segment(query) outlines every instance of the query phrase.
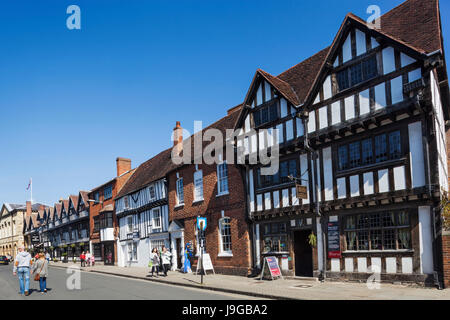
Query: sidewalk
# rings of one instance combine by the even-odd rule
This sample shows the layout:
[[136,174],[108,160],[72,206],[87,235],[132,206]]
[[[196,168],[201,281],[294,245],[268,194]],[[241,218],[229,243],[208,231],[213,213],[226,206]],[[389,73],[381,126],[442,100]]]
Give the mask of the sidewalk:
[[[323,283],[313,280],[289,280],[261,281],[257,278],[250,278],[215,274],[204,276],[204,284],[200,284],[200,276],[193,274],[185,274],[177,272],[169,272],[168,277],[149,277],[149,268],[137,267],[100,266],[80,268],[84,271],[114,275],[175,285],[232,293],[254,296],[254,297],[274,299],[325,300],[343,299],[350,300],[450,300],[450,289],[442,290],[401,285],[385,284],[380,284],[380,289],[369,290],[365,283],[328,282]],[[51,262],[50,266],[64,268],[75,265],[72,263]]]

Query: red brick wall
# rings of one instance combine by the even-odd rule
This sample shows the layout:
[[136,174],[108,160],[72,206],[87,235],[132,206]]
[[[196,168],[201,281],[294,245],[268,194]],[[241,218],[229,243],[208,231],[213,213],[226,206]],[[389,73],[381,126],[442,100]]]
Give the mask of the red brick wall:
[[[169,220],[184,220],[184,237],[185,243],[191,240],[196,251],[195,227],[197,215],[207,217],[206,244],[206,252],[210,254],[215,271],[219,273],[247,275],[251,267],[251,257],[249,231],[249,227],[245,219],[246,215],[245,191],[242,177],[237,167],[228,164],[228,173],[229,195],[217,197],[217,165],[199,165],[199,169],[203,171],[203,191],[204,201],[197,203],[193,203],[194,192],[193,179],[196,165],[188,165],[178,169],[179,176],[183,177],[184,189],[184,206],[176,209],[176,172],[171,172],[168,177],[169,215]],[[220,243],[218,222],[221,217],[221,210],[224,210],[224,215],[231,218],[232,249],[233,257],[218,257]],[[194,259],[193,266],[194,271],[198,259]]]

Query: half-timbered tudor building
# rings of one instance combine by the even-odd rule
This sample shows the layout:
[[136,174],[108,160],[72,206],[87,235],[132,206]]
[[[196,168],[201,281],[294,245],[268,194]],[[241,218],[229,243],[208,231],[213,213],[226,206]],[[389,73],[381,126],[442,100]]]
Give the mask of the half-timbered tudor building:
[[[227,116],[193,135],[182,143],[182,130],[179,121],[174,129],[174,147],[178,153],[183,154],[185,148],[191,148],[192,157],[189,163],[184,163],[178,166],[168,173],[169,202],[171,246],[173,255],[172,267],[173,271],[182,267],[184,262],[184,248],[187,242],[191,242],[194,250],[194,257],[191,262],[193,270],[196,270],[200,253],[200,233],[197,226],[197,217],[205,217],[207,221],[205,240],[204,253],[209,253],[215,272],[247,276],[251,271],[251,248],[246,206],[246,197],[244,183],[245,171],[235,164],[235,159],[227,159],[226,144],[226,129],[233,130],[241,112],[242,104],[229,110]],[[223,149],[215,150],[215,162],[210,165],[206,159],[195,158],[194,144],[197,136],[202,143],[204,151],[210,142],[205,137],[209,130],[216,130],[222,134],[223,142]]]
[[89,200],[84,201],[91,201],[90,210],[90,233],[91,253],[93,253],[96,260],[100,261],[107,265],[113,265],[117,263],[118,251],[118,243],[119,226],[115,211],[115,203],[114,199],[134,172],[131,168],[131,159],[119,158],[116,159],[117,174],[115,178],[91,190],[88,194]]
[[168,226],[168,221],[167,190],[165,174],[171,168],[172,164],[170,157],[170,149],[162,152],[139,166],[135,171],[115,198],[116,213],[119,224],[118,266],[147,266],[150,258],[150,252],[152,248],[161,248],[163,245],[170,249]]
[[42,237],[47,241],[43,241],[44,249],[48,251],[52,257],[59,259],[64,258],[69,260],[78,259],[81,252],[89,249],[89,214],[84,210],[79,212],[80,192],[77,196],[71,195],[68,200],[61,200],[52,207],[48,208],[43,222],[45,226],[42,231]]
[[[284,272],[301,276],[325,275],[329,278],[367,279],[369,271],[380,272],[382,280],[428,283],[439,270],[435,235],[439,233],[440,203],[442,192],[448,190],[445,123],[449,118],[449,91],[446,71],[438,0],[409,0],[379,18],[379,29],[352,14],[347,15],[331,46],[277,76],[273,76],[261,70],[257,71],[244,103],[245,107],[237,126],[247,133],[252,129],[269,129],[268,134],[251,135],[243,144],[247,155],[271,147],[278,142],[280,147],[280,162],[278,175],[266,176],[260,174],[261,165],[247,165],[249,207],[254,224],[255,265],[260,266],[265,255],[276,255]],[[298,177],[297,183],[307,186],[307,199],[297,199],[294,182],[288,176]],[[277,140],[273,140],[273,129],[279,129]],[[319,213],[315,207],[316,198],[319,202]]]

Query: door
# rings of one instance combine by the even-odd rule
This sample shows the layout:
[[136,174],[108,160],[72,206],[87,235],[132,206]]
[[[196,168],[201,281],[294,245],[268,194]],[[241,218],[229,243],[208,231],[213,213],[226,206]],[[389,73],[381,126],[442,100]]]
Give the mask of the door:
[[114,265],[114,243],[105,243],[104,246],[104,264],[107,265]]
[[312,248],[308,241],[308,237],[311,232],[310,230],[304,230],[302,231],[294,231],[294,244],[295,266],[295,276],[312,277],[313,275],[313,271]]
[[182,267],[182,257],[183,249],[181,245],[181,238],[176,238],[176,245],[177,261],[177,265],[180,270]]

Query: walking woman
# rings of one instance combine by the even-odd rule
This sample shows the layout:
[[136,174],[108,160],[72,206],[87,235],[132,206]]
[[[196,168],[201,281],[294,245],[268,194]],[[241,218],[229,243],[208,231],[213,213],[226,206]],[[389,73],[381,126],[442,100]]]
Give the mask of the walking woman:
[[34,281],[39,281],[41,294],[47,293],[47,289],[46,282],[48,275],[48,261],[45,257],[44,253],[39,253],[39,258],[33,265],[32,269],[35,276]]
[[152,272],[151,270],[152,277],[155,270],[156,270],[157,278],[159,275],[159,254],[157,248],[153,248],[153,249],[150,255],[150,259],[152,264]]
[[169,252],[165,246],[162,246],[162,250],[161,257],[164,276],[167,276],[167,272],[170,268],[170,258],[172,255],[172,254],[170,251]]

